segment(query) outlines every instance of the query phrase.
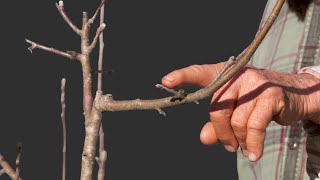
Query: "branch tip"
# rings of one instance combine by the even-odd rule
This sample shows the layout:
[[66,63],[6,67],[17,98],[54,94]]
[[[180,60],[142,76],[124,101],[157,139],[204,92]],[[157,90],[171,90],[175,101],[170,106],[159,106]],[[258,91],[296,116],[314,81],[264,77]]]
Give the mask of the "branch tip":
[[107,24],[103,23],[99,26],[103,29],[105,29],[106,25]]
[[66,78],[62,78],[61,82],[61,86],[65,86],[66,80]]
[[158,108],[156,110],[158,111],[160,115],[166,116],[166,114],[162,109]]
[[[75,52],[74,51],[64,52],[51,47],[48,47],[34,42],[28,39],[25,39],[26,42],[32,45],[27,49],[31,52],[32,54],[33,50],[37,48],[42,50],[50,52],[54,54],[55,54],[68,58],[72,60],[79,60],[78,53]],[[72,55],[72,53],[70,55],[70,52],[74,52]]]
[[233,65],[234,64],[236,59],[235,56],[231,56],[228,60],[227,63],[231,65]]
[[58,11],[62,17],[65,21],[76,34],[81,35],[81,31],[78,27],[73,24],[73,23],[67,15],[65,11],[64,10],[64,2],[61,0],[59,2],[55,4]]
[[28,50],[31,52],[29,53],[33,53],[33,49],[37,48],[36,47],[36,44],[28,39],[25,38],[25,41],[30,44],[32,45],[29,47],[28,46]]
[[63,7],[64,6],[64,2],[61,0],[60,0],[58,5],[59,7]]
[[104,24],[103,22],[99,27],[96,32],[96,34],[92,42],[89,47],[88,46],[90,53],[96,45],[98,41],[99,37],[102,33],[106,26],[105,22]]
[[93,17],[89,19],[88,23],[91,24],[93,23],[96,18],[96,17],[104,4],[105,4],[105,0],[102,0],[99,6],[95,12],[96,13],[92,16]]

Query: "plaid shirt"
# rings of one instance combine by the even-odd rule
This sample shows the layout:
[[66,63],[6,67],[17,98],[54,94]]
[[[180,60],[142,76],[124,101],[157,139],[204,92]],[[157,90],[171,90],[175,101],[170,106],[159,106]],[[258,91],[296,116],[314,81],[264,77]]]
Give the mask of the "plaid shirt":
[[[238,172],[240,180],[298,180],[317,179],[320,171],[320,126],[306,120],[303,120],[290,126],[281,126],[274,122],[270,123],[266,131],[266,136],[264,153],[261,159],[256,162],[251,162],[238,151],[237,155],[238,163]],[[251,65],[259,68],[268,69],[284,73],[297,73],[301,69],[300,73],[310,73],[320,78],[320,0],[315,0],[309,7],[304,21],[298,19],[295,13],[290,10],[287,4],[284,5],[275,23],[250,62]],[[264,13],[261,24],[266,20],[277,0],[269,0]]]

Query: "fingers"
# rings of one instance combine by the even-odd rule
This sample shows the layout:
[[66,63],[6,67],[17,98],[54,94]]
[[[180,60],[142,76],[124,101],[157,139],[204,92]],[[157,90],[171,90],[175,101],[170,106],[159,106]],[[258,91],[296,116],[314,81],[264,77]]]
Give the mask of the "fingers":
[[257,103],[248,120],[247,129],[247,137],[246,142],[247,146],[247,150],[249,153],[249,157],[248,157],[250,161],[256,161],[261,158],[263,152],[265,136],[266,129],[269,123],[270,123],[273,116],[272,104],[265,100],[259,100],[261,101],[257,101]]
[[180,86],[189,85],[204,87],[205,87],[210,84],[214,77],[217,73],[223,67],[223,63],[218,63],[220,64],[208,65],[194,65],[178,70],[176,70],[163,77],[162,82],[163,85],[169,88],[175,88]]
[[214,100],[211,105],[209,115],[215,131],[216,136],[219,140],[221,142],[225,145],[226,150],[230,152],[235,152],[238,148],[239,145],[232,128],[230,122],[234,108],[237,98],[237,91],[236,91],[231,87],[229,87],[227,91],[223,92],[223,96],[222,94],[221,98],[219,93],[216,93],[213,98]]
[[244,155],[248,157],[246,141],[247,135],[247,121],[249,118],[251,113],[255,106],[255,102],[257,101],[252,100],[248,102],[243,102],[246,100],[244,99],[240,99],[237,103],[232,115],[231,120],[231,125],[238,142],[240,147],[241,147]]
[[200,135],[200,139],[203,144],[207,145],[211,145],[215,144],[219,142],[217,138],[215,133],[214,128],[211,122],[207,122],[202,129]]

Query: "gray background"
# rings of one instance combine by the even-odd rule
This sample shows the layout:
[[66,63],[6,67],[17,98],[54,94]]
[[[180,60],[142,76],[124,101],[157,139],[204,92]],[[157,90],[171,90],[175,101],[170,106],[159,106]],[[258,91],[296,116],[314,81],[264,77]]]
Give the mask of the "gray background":
[[[23,39],[27,37],[37,42],[63,50],[79,50],[79,39],[60,17],[52,0],[43,1],[30,0],[26,1],[4,1],[1,5],[1,21],[0,34],[1,38],[0,93],[1,104],[0,137],[0,151],[10,163],[14,163],[16,142],[23,142],[22,176],[25,180],[32,179],[61,179],[61,154],[62,134],[60,118],[60,81],[63,76],[67,78],[67,108],[68,150],[67,179],[79,179],[84,132],[82,109],[82,85],[80,64],[36,49],[31,55]],[[171,0],[112,0],[107,3],[106,12],[107,29],[105,33],[105,67],[115,69],[116,73],[104,78],[104,92],[113,94],[115,99],[151,98],[168,96],[168,94],[155,88],[163,76],[173,70],[194,64],[215,63],[241,52],[250,42],[256,32],[266,1],[262,0],[257,1]],[[236,162],[236,155],[226,152],[221,145],[206,147],[199,142],[199,134],[202,127],[208,120],[209,99],[198,105],[192,104],[166,109],[167,117],[160,116],[157,111],[143,111],[105,113],[103,122],[106,135],[106,148],[109,154],[105,179],[112,180],[137,179],[141,180],[156,179],[237,179]],[[100,1],[66,0],[65,7],[71,19],[80,27],[82,11],[93,13]],[[92,62],[96,65],[97,53],[92,56]],[[195,91],[195,87],[187,87],[187,91]],[[95,34],[96,23],[91,34]],[[1,179],[8,179],[5,175]]]

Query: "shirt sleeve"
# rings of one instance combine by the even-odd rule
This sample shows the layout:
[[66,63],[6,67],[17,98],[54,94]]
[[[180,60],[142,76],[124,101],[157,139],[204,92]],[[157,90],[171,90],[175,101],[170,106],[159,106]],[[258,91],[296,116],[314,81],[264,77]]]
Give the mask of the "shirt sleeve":
[[[308,157],[306,165],[307,172],[309,176],[312,180],[315,179],[319,180],[320,172],[320,125],[308,120],[303,120],[304,128],[307,134],[306,147],[307,155]],[[299,72],[299,74],[303,73],[307,73],[312,75],[320,79],[320,65],[315,65],[317,66],[313,66],[302,68]],[[320,105],[319,107],[319,112],[320,110]]]
[[318,78],[320,79],[320,65],[316,65],[316,66],[305,67],[300,70],[299,73],[299,74],[303,73],[307,73],[313,75]]

